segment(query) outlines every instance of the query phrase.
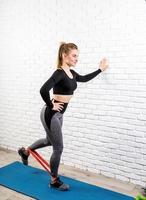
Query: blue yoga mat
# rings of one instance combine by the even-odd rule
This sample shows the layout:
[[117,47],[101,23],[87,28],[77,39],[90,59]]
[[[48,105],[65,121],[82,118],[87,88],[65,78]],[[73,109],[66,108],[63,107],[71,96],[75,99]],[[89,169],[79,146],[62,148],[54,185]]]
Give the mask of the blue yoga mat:
[[99,187],[79,181],[72,179],[67,177],[61,176],[61,179],[66,183],[70,185],[70,190],[65,192],[58,191],[54,189],[48,187],[48,186],[50,179],[49,175],[46,171],[36,168],[30,166],[26,166],[19,162],[15,162],[1,168],[0,169],[0,185],[2,185],[18,192],[34,198],[40,200],[66,200],[64,199],[71,200],[134,200],[134,198],[115,192]]

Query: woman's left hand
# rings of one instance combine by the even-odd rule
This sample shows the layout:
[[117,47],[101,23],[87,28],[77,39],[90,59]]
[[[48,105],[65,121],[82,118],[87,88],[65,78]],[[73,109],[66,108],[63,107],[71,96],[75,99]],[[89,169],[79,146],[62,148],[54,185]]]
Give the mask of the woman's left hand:
[[104,71],[108,68],[109,64],[108,60],[105,58],[104,58],[100,61],[99,65],[99,69],[100,67],[101,71]]

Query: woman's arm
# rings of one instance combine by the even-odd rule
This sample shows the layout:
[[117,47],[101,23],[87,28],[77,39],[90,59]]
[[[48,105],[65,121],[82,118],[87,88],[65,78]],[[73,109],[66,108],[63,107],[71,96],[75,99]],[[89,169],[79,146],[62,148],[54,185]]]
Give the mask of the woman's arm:
[[48,106],[52,109],[53,108],[53,104],[51,100],[50,99],[50,94],[49,92],[54,86],[56,84],[61,80],[61,73],[59,73],[59,70],[56,70],[53,74],[44,84],[41,88],[40,91],[40,95],[41,93],[42,98],[47,105]]
[[99,69],[93,72],[86,75],[80,75],[76,72],[73,70],[71,70],[75,73],[76,77],[76,80],[79,82],[85,82],[89,81],[94,78],[100,73],[101,73],[101,72],[106,70],[108,66],[108,62],[106,58],[105,58],[101,60],[99,65]]
[[84,75],[79,75],[77,72],[73,71],[75,74],[77,83],[78,82],[85,82],[89,81],[95,77],[100,73],[101,73],[101,69],[99,69],[91,73]]

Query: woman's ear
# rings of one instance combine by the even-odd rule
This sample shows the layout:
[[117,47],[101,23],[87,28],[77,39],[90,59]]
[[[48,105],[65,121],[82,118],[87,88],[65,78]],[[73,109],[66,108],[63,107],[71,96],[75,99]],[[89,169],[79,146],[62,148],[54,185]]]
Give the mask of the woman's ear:
[[68,54],[64,53],[62,55],[63,60],[68,56],[66,55]]

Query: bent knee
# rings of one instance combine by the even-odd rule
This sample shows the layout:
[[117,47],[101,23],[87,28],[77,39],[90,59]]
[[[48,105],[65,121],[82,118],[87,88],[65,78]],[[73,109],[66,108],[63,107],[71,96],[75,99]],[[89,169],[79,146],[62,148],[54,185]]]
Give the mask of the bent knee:
[[45,145],[48,146],[46,145],[50,146],[50,142],[48,138],[47,138],[45,139],[44,140],[44,145]]

